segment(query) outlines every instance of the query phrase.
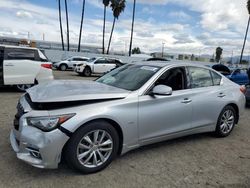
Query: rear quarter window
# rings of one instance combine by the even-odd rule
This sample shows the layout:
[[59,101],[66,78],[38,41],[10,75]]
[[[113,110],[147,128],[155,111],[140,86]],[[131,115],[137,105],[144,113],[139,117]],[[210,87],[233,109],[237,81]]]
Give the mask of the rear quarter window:
[[217,86],[221,84],[221,80],[222,78],[220,75],[213,71],[211,71],[212,79],[213,79],[213,83],[216,87]]
[[26,49],[10,48],[5,50],[5,59],[8,60],[35,60],[36,56],[35,50]]

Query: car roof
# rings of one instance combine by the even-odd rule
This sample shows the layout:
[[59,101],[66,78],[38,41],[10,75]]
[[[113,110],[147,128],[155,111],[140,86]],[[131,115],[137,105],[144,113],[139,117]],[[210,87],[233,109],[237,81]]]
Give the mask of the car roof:
[[29,49],[38,50],[38,48],[31,47],[23,46],[18,46],[10,45],[6,45],[0,44],[0,47],[10,48],[14,48],[25,49]]
[[150,66],[157,66],[162,68],[165,67],[176,66],[174,65],[183,66],[191,66],[200,67],[213,70],[209,67],[205,66],[205,64],[203,65],[196,63],[189,62],[185,61],[178,61],[173,60],[169,61],[164,61],[166,62],[162,61],[141,61],[132,63],[132,64],[136,64]]
[[72,58],[85,58],[90,59],[88,57],[82,56],[73,56],[69,57],[69,59]]

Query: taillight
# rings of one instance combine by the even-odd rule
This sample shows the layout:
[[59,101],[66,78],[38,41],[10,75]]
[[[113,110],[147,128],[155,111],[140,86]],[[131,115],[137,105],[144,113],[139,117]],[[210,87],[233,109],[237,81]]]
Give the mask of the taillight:
[[247,91],[245,86],[242,86],[241,85],[240,90],[244,95],[246,92]]
[[41,66],[45,68],[52,69],[52,64],[41,64]]

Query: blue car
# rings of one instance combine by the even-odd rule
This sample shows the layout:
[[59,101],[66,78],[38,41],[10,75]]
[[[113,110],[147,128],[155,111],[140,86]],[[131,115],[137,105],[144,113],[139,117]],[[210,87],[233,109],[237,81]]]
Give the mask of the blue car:
[[242,69],[239,68],[231,70],[231,74],[230,75],[226,75],[229,79],[236,83],[240,85],[245,85],[249,84],[249,77],[248,79],[247,69]]

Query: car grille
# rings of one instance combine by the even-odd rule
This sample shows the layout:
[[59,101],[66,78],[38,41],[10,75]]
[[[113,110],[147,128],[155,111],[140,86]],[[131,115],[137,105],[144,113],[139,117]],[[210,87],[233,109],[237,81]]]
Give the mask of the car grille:
[[24,109],[20,103],[20,101],[17,105],[17,112],[15,116],[13,124],[15,129],[18,130],[19,130],[19,121],[20,119],[25,113]]

